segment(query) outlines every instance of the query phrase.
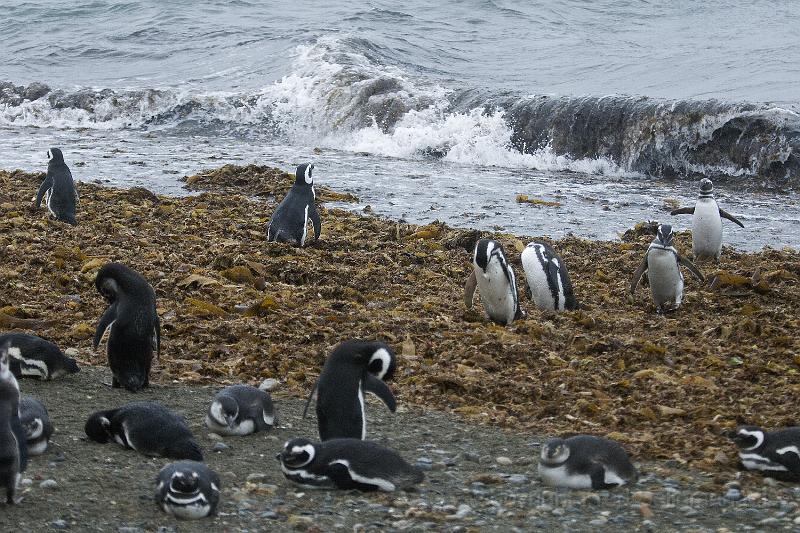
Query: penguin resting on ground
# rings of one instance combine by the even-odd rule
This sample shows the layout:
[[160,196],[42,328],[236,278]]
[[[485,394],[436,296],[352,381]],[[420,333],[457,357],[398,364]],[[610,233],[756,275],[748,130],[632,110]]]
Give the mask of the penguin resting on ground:
[[101,268],[96,277],[95,284],[98,291],[106,298],[110,305],[100,318],[94,338],[94,348],[97,349],[105,331],[110,330],[107,346],[107,355],[112,374],[112,387],[117,388],[121,386],[133,392],[149,386],[149,376],[154,352],[160,353],[160,321],[157,313],[155,292],[147,280],[138,273],[126,266],[118,263],[108,263]]
[[267,242],[284,242],[303,247],[306,241],[309,220],[312,222],[316,241],[319,237],[321,232],[321,220],[315,204],[316,196],[312,176],[313,164],[308,163],[297,166],[295,182],[287,194],[275,210],[270,220],[267,230]]
[[202,463],[188,460],[169,464],[163,467],[157,476],[156,483],[155,500],[157,504],[163,511],[180,519],[197,519],[216,514],[216,510],[219,502],[221,484],[218,474]]
[[538,309],[555,311],[574,310],[578,308],[578,304],[575,298],[566,265],[551,246],[542,242],[530,242],[520,255],[528,286],[528,295],[535,303]]
[[79,372],[79,368],[75,360],[64,355],[57,345],[34,335],[12,332],[0,336],[0,345],[9,342],[8,350],[11,357],[11,371],[17,378],[30,377],[46,380],[54,379],[69,374]]
[[218,392],[212,402],[205,420],[206,426],[214,432],[221,435],[246,435],[273,427],[275,422],[275,411],[270,395],[266,392],[248,385],[239,384],[227,387]]
[[744,228],[743,224],[734,216],[721,209],[714,198],[712,181],[707,178],[703,178],[700,183],[700,193],[695,206],[676,209],[671,211],[671,215],[686,214],[692,214],[692,248],[694,261],[712,259],[719,261],[722,247],[723,233],[722,218],[725,218]]
[[390,379],[395,370],[396,358],[393,350],[386,343],[351,340],[344,342],[337,346],[326,361],[321,374],[306,404],[306,410],[316,390],[317,396],[316,410],[320,439],[326,441],[335,438],[347,438],[364,439],[366,435],[366,425],[364,393],[368,392],[374,394],[384,402],[391,412],[396,411],[396,400],[391,390],[383,381]]
[[381,490],[389,492],[397,490],[408,490],[425,479],[422,471],[406,462],[399,454],[374,442],[355,439],[334,439],[316,444],[307,439],[297,438],[286,442],[282,452],[275,457],[281,462],[281,469],[286,478],[302,485],[319,488],[357,489],[363,491]]
[[476,286],[485,310],[490,319],[499,324],[508,325],[514,320],[524,316],[519,304],[517,287],[513,270],[506,258],[501,244],[497,241],[486,239],[481,239],[476,244],[473,255],[473,271],[466,282],[464,300],[468,310],[472,307]]
[[742,426],[726,435],[733,440],[740,449],[739,455],[742,465],[749,470],[757,470],[770,477],[787,481],[800,481],[800,427],[791,427],[768,432],[756,426]]
[[681,256],[673,246],[674,235],[672,231],[671,225],[663,224],[658,227],[656,239],[649,246],[644,258],[635,272],[630,287],[630,293],[634,294],[644,272],[648,270],[648,278],[654,303],[659,313],[677,309],[681,305],[684,283],[680,265],[684,265],[696,277],[701,281],[705,280],[703,274],[692,262]]
[[10,369],[10,358],[7,343],[0,346],[0,488],[5,488],[7,505],[19,503],[17,492],[21,476],[27,466],[28,456],[24,430],[20,421],[19,414],[20,393],[18,384]]
[[94,412],[85,423],[85,433],[92,440],[99,443],[114,441],[126,448],[132,449],[144,455],[201,461],[203,457],[201,449],[187,425],[185,419],[173,411],[156,402],[138,401],[129,403],[115,409]]
[[37,193],[35,204],[36,209],[40,208],[43,198],[49,211],[56,219],[74,225],[78,224],[75,217],[78,194],[73,181],[72,175],[64,160],[61,150],[57,148],[52,148],[47,152],[48,160],[48,168],[46,176]]
[[19,412],[20,421],[25,432],[26,442],[29,457],[44,454],[49,445],[49,440],[53,433],[54,429],[46,409],[42,403],[37,399],[28,395],[21,395],[20,401]]
[[599,437],[584,435],[578,435],[566,439],[556,438],[550,439],[542,446],[538,467],[538,474],[545,483],[553,486],[577,489],[590,489],[597,490],[608,489],[635,482],[639,477],[625,450],[615,441]]

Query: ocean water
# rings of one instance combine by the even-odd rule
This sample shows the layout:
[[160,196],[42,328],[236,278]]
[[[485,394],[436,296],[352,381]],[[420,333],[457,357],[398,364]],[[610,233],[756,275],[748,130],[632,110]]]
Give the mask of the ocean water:
[[[664,199],[690,204],[702,175],[715,180],[718,200],[746,224],[745,230],[726,223],[726,241],[743,249],[800,245],[800,12],[792,1],[669,2],[586,0],[403,2],[308,2],[105,0],[64,2],[6,0],[0,4],[0,168],[46,169],[46,149],[61,146],[76,179],[146,187],[169,194],[183,194],[178,177],[227,163],[276,165],[291,171],[300,162],[314,160],[316,182],[356,193],[378,213],[419,223],[439,219],[455,225],[554,236],[569,234],[611,240],[639,220],[670,220],[679,228],[689,227],[691,217],[669,218]],[[515,202],[517,194],[561,202],[561,208],[539,208]]]

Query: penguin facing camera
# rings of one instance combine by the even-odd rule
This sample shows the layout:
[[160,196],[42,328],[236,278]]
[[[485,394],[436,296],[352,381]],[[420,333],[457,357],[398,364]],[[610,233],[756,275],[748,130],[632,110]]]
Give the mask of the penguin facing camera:
[[215,515],[219,503],[221,483],[218,474],[201,462],[185,460],[169,464],[162,468],[157,477],[156,482],[155,500],[157,504],[163,511],[180,519],[198,519]]
[[25,431],[26,443],[29,456],[43,455],[48,448],[49,444],[49,440],[53,433],[54,429],[47,411],[44,405],[37,399],[28,395],[21,395],[20,401],[19,412],[20,421]]

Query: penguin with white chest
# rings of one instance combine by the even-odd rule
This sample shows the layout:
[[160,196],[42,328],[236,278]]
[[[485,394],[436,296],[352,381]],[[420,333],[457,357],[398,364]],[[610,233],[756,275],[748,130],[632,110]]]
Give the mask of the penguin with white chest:
[[35,202],[35,208],[40,208],[43,198],[49,211],[56,219],[74,225],[78,224],[75,217],[78,200],[78,194],[69,168],[66,164],[61,150],[57,148],[51,148],[48,152],[48,168],[46,176],[39,188]]
[[727,434],[739,448],[739,456],[742,464],[746,469],[760,471],[767,476],[787,481],[800,481],[800,427],[790,427],[768,432],[757,426],[742,426]]
[[514,272],[507,260],[502,246],[498,241],[487,239],[481,239],[476,244],[473,255],[473,271],[466,282],[464,299],[467,309],[472,307],[475,290],[479,292],[483,306],[490,319],[499,324],[508,325],[514,320],[522,317],[523,313],[519,305],[518,294]]
[[298,438],[286,442],[282,452],[275,457],[281,462],[281,469],[287,479],[302,485],[314,488],[336,488],[345,490],[356,489],[363,491],[379,490],[389,492],[397,490],[408,490],[425,479],[422,471],[406,462],[399,454],[374,442],[357,439],[334,439],[315,444],[308,439]]
[[31,456],[41,455],[46,451],[49,445],[49,440],[53,433],[54,429],[45,406],[37,399],[28,395],[22,395],[20,401],[19,413],[20,421],[24,429],[28,453]]
[[687,214],[693,214],[692,229],[692,243],[693,259],[698,260],[712,259],[719,261],[722,247],[723,233],[722,218],[725,218],[744,228],[743,224],[735,217],[719,207],[714,197],[712,180],[704,177],[700,183],[700,193],[694,207],[679,208],[672,211],[670,215]]
[[638,475],[625,450],[615,441],[599,437],[586,435],[578,435],[566,439],[556,438],[550,439],[542,446],[538,466],[538,474],[545,483],[553,486],[577,489],[589,489],[598,490],[609,489],[636,482]]
[[157,504],[163,511],[180,519],[198,519],[215,514],[219,503],[221,485],[219,475],[201,462],[193,461],[180,461],[169,464],[162,468],[157,477],[156,482],[155,500]]
[[240,384],[227,387],[218,392],[212,402],[205,420],[206,426],[214,432],[221,435],[235,435],[242,436],[269,429],[275,425],[275,412],[273,403],[268,393],[252,386]]
[[19,418],[20,393],[18,384],[10,369],[10,359],[7,343],[0,346],[0,487],[6,490],[6,504],[13,504],[18,503],[17,492],[21,476],[27,466],[28,455],[24,429]]
[[634,274],[630,289],[631,294],[634,294],[643,274],[647,270],[652,297],[658,311],[660,313],[677,309],[681,305],[684,283],[680,265],[684,266],[701,281],[705,280],[703,274],[692,262],[681,256],[673,246],[674,234],[670,225],[663,224],[658,226],[656,239],[650,244],[642,261]]
[[336,438],[349,438],[362,439],[366,438],[365,393],[369,392],[380,398],[392,413],[396,411],[396,400],[391,390],[384,381],[390,379],[395,370],[395,353],[386,343],[351,340],[342,343],[336,347],[326,361],[321,374],[309,399],[309,404],[315,390],[317,394],[316,410],[320,440],[325,441]]
[[549,244],[541,242],[530,242],[521,254],[522,265],[525,272],[528,286],[528,295],[540,310],[552,310],[557,311],[574,310],[578,308],[578,304],[573,293],[573,288],[564,262]]
[[203,457],[201,449],[183,417],[171,410],[156,402],[140,401],[126,404],[119,408],[94,412],[85,423],[85,433],[92,440],[99,443],[116,442],[125,448],[132,449],[144,455],[201,461]]
[[79,368],[75,360],[64,355],[57,345],[51,342],[34,335],[13,332],[0,335],[0,346],[8,341],[8,348],[11,359],[11,371],[17,378],[28,377],[49,380],[73,373],[79,372]]
[[94,336],[94,348],[97,348],[106,330],[110,330],[107,343],[107,355],[112,374],[112,388],[123,387],[133,392],[149,386],[149,376],[154,352],[160,352],[160,321],[156,308],[156,297],[153,288],[143,276],[126,266],[118,263],[108,263],[101,268],[96,277],[95,284],[97,289],[110,304],[101,317]]
[[321,220],[315,203],[316,197],[312,174],[315,165],[307,163],[297,166],[295,183],[273,213],[267,229],[267,242],[286,242],[302,248],[305,244],[308,230],[308,221],[312,222],[316,241],[319,237],[321,232]]

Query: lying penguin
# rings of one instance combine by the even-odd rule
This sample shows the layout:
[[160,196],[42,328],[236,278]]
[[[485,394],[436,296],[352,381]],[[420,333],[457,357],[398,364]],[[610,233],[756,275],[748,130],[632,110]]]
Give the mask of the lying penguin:
[[268,429],[274,426],[275,420],[275,411],[270,395],[266,392],[248,385],[239,384],[227,387],[218,392],[211,404],[205,420],[206,426],[217,434],[224,435],[237,435],[241,436]]
[[742,426],[727,435],[732,439],[740,449],[739,456],[742,464],[746,469],[761,471],[764,475],[787,481],[800,481],[800,427],[791,427],[768,432],[756,426]]
[[8,348],[11,359],[11,371],[17,378],[29,377],[47,380],[55,379],[65,375],[79,372],[79,368],[75,360],[66,356],[56,344],[34,335],[24,333],[13,332],[0,335],[0,346],[8,341]]
[[25,432],[28,454],[31,456],[41,455],[46,451],[49,445],[49,440],[53,433],[54,429],[46,409],[42,403],[37,399],[28,395],[21,395],[19,410],[19,414],[20,420]]
[[524,316],[519,304],[517,287],[513,270],[506,258],[502,245],[497,241],[486,239],[480,239],[476,244],[473,254],[473,270],[466,282],[464,300],[466,306],[469,310],[472,306],[476,287],[479,293],[485,310],[490,319],[499,324],[508,325],[514,320]]
[[202,463],[188,460],[169,464],[162,468],[157,477],[156,482],[155,500],[158,506],[165,512],[181,519],[197,519],[216,514],[216,510],[219,502],[221,484],[218,474]]
[[625,450],[616,442],[612,440],[588,435],[578,435],[566,439],[556,438],[550,439],[542,446],[538,466],[538,474],[545,483],[553,486],[577,489],[591,489],[596,490],[609,489],[636,482],[638,475]]
[[578,304],[573,293],[573,288],[567,270],[566,265],[551,246],[543,242],[530,242],[520,255],[528,286],[528,295],[534,302],[539,309],[555,311],[574,310],[578,308]]
[[281,464],[281,469],[287,479],[303,485],[318,488],[358,489],[364,491],[379,490],[383,491],[408,490],[423,481],[424,475],[422,471],[406,462],[399,454],[374,442],[357,439],[334,439],[316,444],[307,439],[297,438],[285,443],[283,451],[275,457]]

